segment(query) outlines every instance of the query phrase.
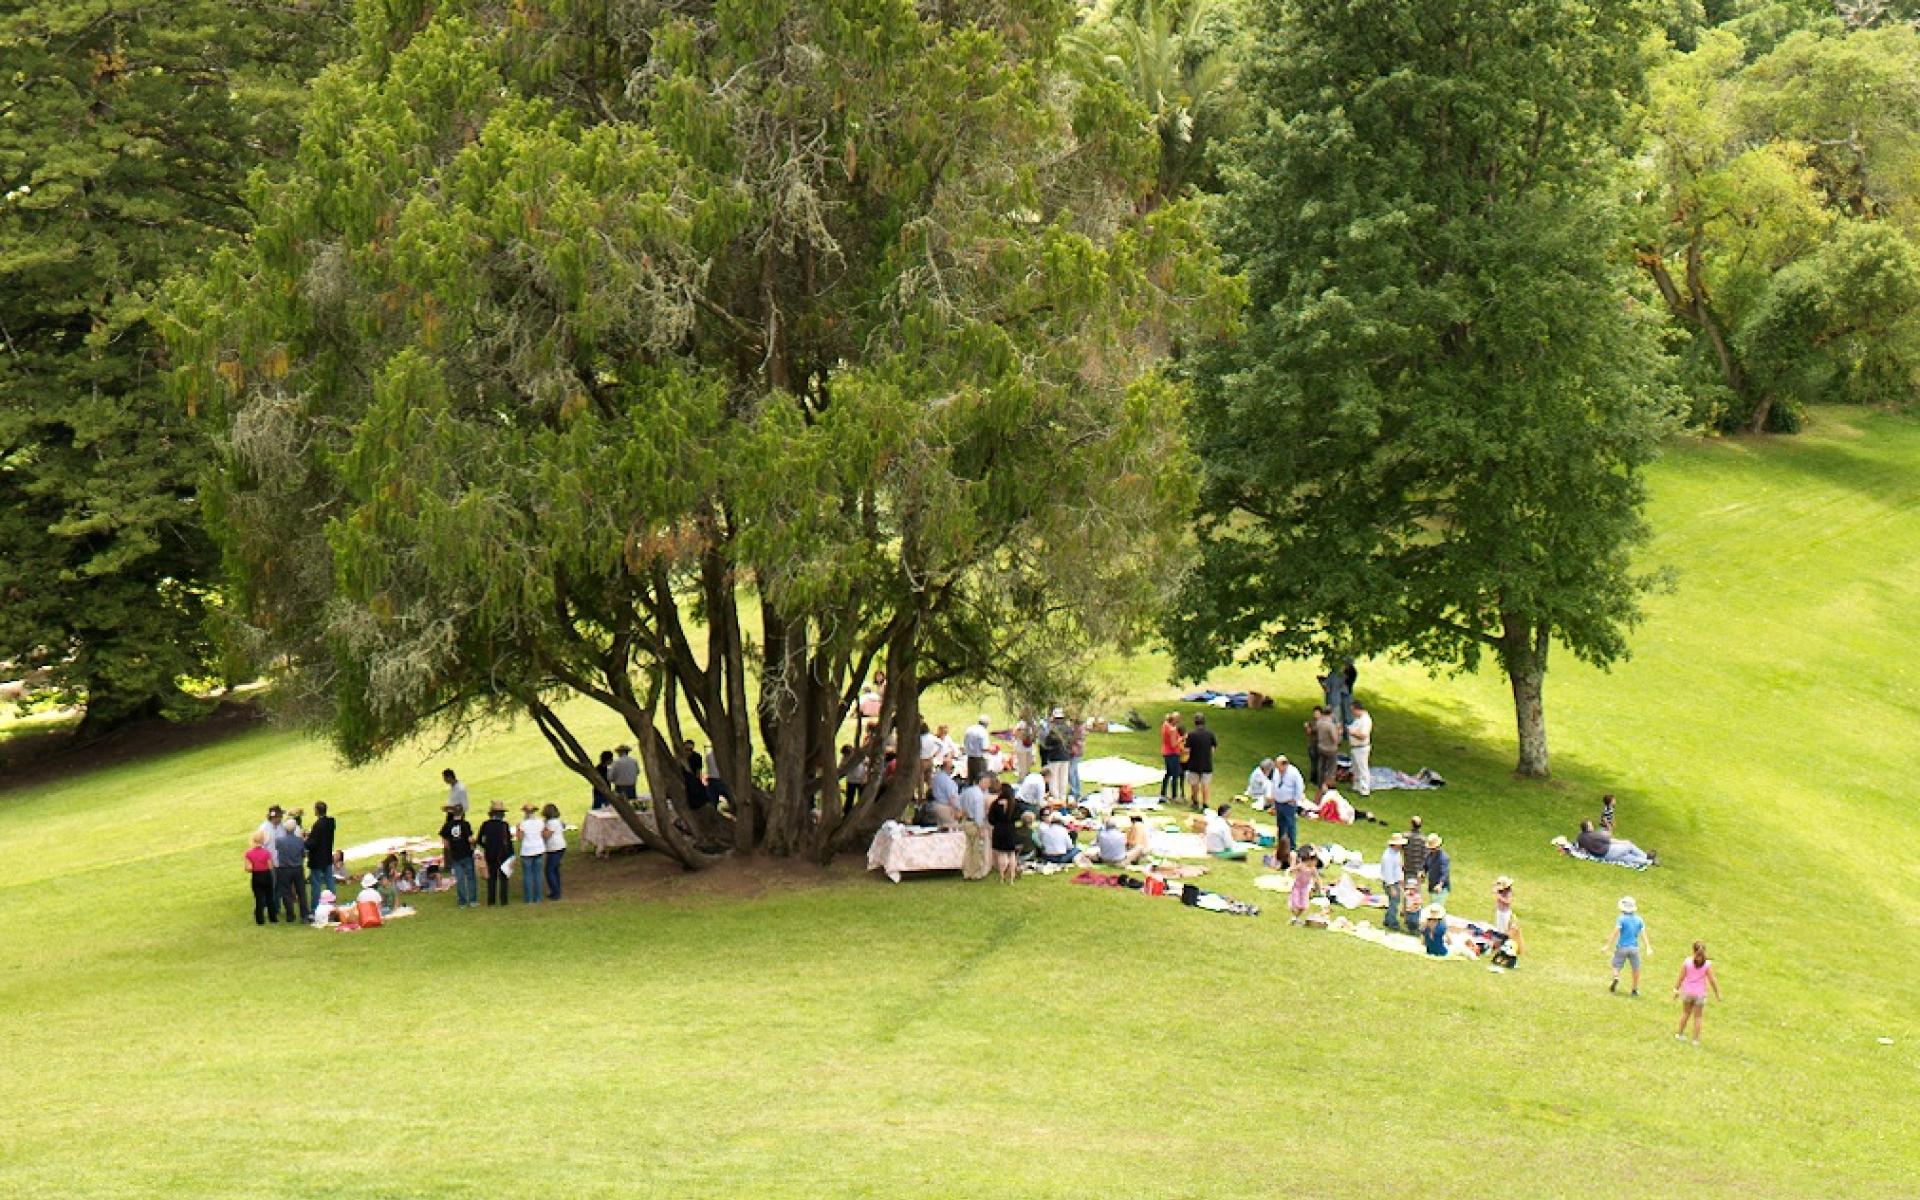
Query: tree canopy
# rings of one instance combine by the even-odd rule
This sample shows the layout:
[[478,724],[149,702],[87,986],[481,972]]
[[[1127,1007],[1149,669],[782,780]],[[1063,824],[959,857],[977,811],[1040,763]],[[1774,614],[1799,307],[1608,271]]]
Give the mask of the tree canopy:
[[1628,300],[1623,214],[1612,201],[1629,112],[1640,93],[1647,15],[1629,0],[1502,6],[1420,0],[1264,0],[1252,9],[1258,40],[1246,81],[1256,117],[1228,153],[1221,237],[1229,263],[1245,272],[1252,297],[1244,333],[1196,357],[1193,437],[1205,469],[1200,520],[1201,562],[1166,626],[1183,670],[1195,674],[1243,651],[1260,658],[1400,651],[1437,667],[1470,667],[1491,652],[1513,681],[1523,774],[1548,771],[1541,687],[1552,643],[1600,665],[1621,658],[1646,580],[1631,568],[1630,550],[1644,535],[1640,470],[1671,426],[1653,312]]
[[288,5],[180,0],[168,4],[27,0],[0,20],[0,293],[0,658],[41,685],[32,695],[86,705],[86,725],[98,729],[181,705],[181,679],[219,677],[222,665],[208,610],[218,585],[217,555],[201,524],[194,488],[210,459],[183,412],[165,395],[153,300],[169,272],[236,238],[246,223],[239,187],[248,170],[289,150],[298,86],[324,52],[339,5],[318,0]]
[[[1117,87],[1073,81],[1060,63],[1070,6],[1040,0],[948,11],[898,0],[751,0],[713,4],[544,2],[361,6],[359,55],[317,81],[292,174],[256,188],[253,244],[220,256],[178,299],[181,393],[217,424],[224,466],[211,501],[247,619],[293,664],[287,690],[325,717],[349,757],[380,755],[411,734],[510,710],[530,714],[563,762],[592,782],[592,760],[554,703],[585,696],[617,712],[637,737],[657,808],[651,822],[621,806],[646,842],[698,866],[714,831],[697,828],[675,760],[683,735],[703,734],[735,795],[734,848],[823,855],[863,840],[906,805],[916,773],[920,690],[937,682],[1018,686],[1077,667],[1080,647],[1131,640],[1147,627],[1180,540],[1192,466],[1179,434],[1183,395],[1154,365],[1176,337],[1229,320],[1236,300],[1188,203],[1139,211],[1155,180],[1156,145],[1144,115]],[[838,731],[864,681],[883,663],[888,683],[873,749],[896,737],[900,770],[871,780],[849,813],[830,803]],[[771,759],[771,786],[753,785],[758,752]]]

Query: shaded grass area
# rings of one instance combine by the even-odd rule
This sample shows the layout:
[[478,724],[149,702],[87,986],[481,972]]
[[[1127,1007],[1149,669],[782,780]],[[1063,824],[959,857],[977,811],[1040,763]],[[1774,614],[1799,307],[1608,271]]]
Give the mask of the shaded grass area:
[[[1495,676],[1435,680],[1405,665],[1362,663],[1380,764],[1442,771],[1444,792],[1375,796],[1396,828],[1417,808],[1454,852],[1455,912],[1485,917],[1493,875],[1514,874],[1530,952],[1518,973],[1428,961],[1286,926],[1283,909],[1245,920],[1045,878],[1008,886],[929,877],[890,887],[857,868],[783,868],[762,888],[739,874],[667,879],[646,859],[571,860],[569,898],[557,906],[459,913],[445,894],[387,930],[347,936],[251,926],[237,852],[266,803],[331,802],[347,842],[433,827],[441,761],[414,754],[346,772],[317,744],[271,728],[0,793],[0,1049],[17,1102],[0,1153],[0,1195],[480,1197],[524,1187],[558,1195],[1051,1196],[1094,1190],[1174,1197],[1366,1195],[1391,1178],[1426,1196],[1910,1195],[1919,1161],[1900,1102],[1920,1076],[1912,786],[1920,700],[1909,652],[1920,623],[1920,422],[1858,413],[1822,413],[1802,439],[1681,445],[1656,472],[1654,559],[1680,568],[1678,590],[1655,601],[1631,662],[1607,676],[1560,658],[1547,684],[1556,781],[1515,782],[1506,691]],[[1215,681],[1279,695],[1276,711],[1218,713],[1222,791],[1233,792],[1262,753],[1300,753],[1311,671],[1222,670]],[[460,748],[452,758],[478,801],[556,800],[576,816],[586,795],[524,727]],[[1558,858],[1545,841],[1595,810],[1603,789],[1621,796],[1621,830],[1672,864],[1640,875]],[[1686,942],[1707,938],[1727,992],[1699,1053],[1674,1043],[1666,994]],[[1603,951],[1616,898],[1637,896],[1655,944],[1642,999],[1608,996]],[[1110,664],[1114,692],[1151,719],[1176,706],[1160,660]],[[1097,739],[1089,751],[1156,761],[1150,732]],[[1258,902],[1253,866],[1222,866],[1211,885]],[[597,744],[618,731],[584,709],[576,716]]]

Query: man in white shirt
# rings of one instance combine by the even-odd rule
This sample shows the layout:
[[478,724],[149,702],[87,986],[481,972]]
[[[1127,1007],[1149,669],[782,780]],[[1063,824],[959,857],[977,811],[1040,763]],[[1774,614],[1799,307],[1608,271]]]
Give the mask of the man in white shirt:
[[1040,858],[1044,863],[1067,864],[1075,862],[1079,852],[1072,835],[1061,815],[1055,813],[1039,828]]
[[1275,784],[1275,764],[1272,758],[1262,760],[1249,777],[1245,791],[1253,807],[1258,810],[1268,809],[1272,803]]
[[637,784],[640,772],[640,765],[632,755],[631,747],[623,744],[617,747],[616,756],[608,766],[608,779],[616,794],[631,801],[637,799]]
[[1230,811],[1230,804],[1220,804],[1217,809],[1208,813],[1205,822],[1204,843],[1206,851],[1210,856],[1234,859],[1245,859],[1247,851],[1245,846],[1235,841],[1227,816]]
[[1272,790],[1272,800],[1279,834],[1287,837],[1290,845],[1298,848],[1298,814],[1300,805],[1304,802],[1304,781],[1300,772],[1284,755],[1277,760]]
[[1032,810],[1038,810],[1045,801],[1046,786],[1044,777],[1037,770],[1029,772],[1016,787],[1016,797],[1020,804]]
[[1370,772],[1370,759],[1372,719],[1364,704],[1356,699],[1351,701],[1353,716],[1345,728],[1349,739],[1349,751],[1352,762],[1353,781],[1356,789],[1363,798],[1370,796],[1371,789]]
[[466,786],[458,780],[454,771],[450,767],[442,772],[443,781],[447,784],[449,791],[446,807],[452,808],[464,816],[468,807],[468,795]]
[[1404,874],[1402,852],[1406,839],[1404,834],[1394,832],[1389,839],[1380,861],[1381,879],[1388,903],[1383,925],[1386,929],[1396,930],[1400,929],[1399,908],[1403,893]]
[[969,783],[977,783],[986,774],[989,737],[989,717],[982,715],[975,724],[969,726],[963,734],[962,747],[966,761],[966,777]]

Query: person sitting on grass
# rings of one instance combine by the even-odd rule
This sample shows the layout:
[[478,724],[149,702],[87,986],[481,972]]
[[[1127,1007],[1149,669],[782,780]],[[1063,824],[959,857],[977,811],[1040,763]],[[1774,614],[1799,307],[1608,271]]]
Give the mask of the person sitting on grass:
[[1636,868],[1658,864],[1657,854],[1651,851],[1643,851],[1632,842],[1614,837],[1608,832],[1596,829],[1594,822],[1588,819],[1582,821],[1580,831],[1575,840],[1576,847],[1588,855],[1603,862],[1620,864]]
[[1126,847],[1135,862],[1144,861],[1151,854],[1151,830],[1143,818],[1135,814],[1132,818],[1126,832]]
[[960,816],[959,800],[960,794],[959,785],[945,765],[936,765],[933,770],[929,787],[927,808],[929,822],[943,829],[958,829]]
[[1205,824],[1204,841],[1206,853],[1214,857],[1236,861],[1245,860],[1248,847],[1235,841],[1231,827],[1227,819],[1231,805],[1223,803],[1207,815]]
[[1427,954],[1436,957],[1446,957],[1449,953],[1447,938],[1447,925],[1445,909],[1440,905],[1436,904],[1426,908],[1419,926],[1420,936]]
[[1127,866],[1135,864],[1140,857],[1138,853],[1129,849],[1126,835],[1113,818],[1106,818],[1096,836],[1095,843],[1083,858],[1090,865]]
[[1039,860],[1045,863],[1064,865],[1072,864],[1079,857],[1079,850],[1063,816],[1058,812],[1053,812],[1038,828]]
[[1631,965],[1631,996],[1638,996],[1643,956],[1651,957],[1650,938],[1647,934],[1644,919],[1639,916],[1634,898],[1626,895],[1618,903],[1619,915],[1607,948],[1611,952],[1612,976],[1609,992],[1617,992],[1622,965]]

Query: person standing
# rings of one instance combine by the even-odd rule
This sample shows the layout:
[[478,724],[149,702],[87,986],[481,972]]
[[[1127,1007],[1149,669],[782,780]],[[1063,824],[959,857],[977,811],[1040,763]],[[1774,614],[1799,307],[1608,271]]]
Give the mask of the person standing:
[[1316,782],[1322,795],[1337,782],[1337,761],[1341,730],[1330,709],[1325,706],[1315,709],[1315,717],[1311,725],[1311,730],[1314,741]]
[[944,829],[958,828],[960,818],[958,785],[945,767],[934,767],[928,793],[927,811],[929,820],[935,825]]
[[1651,944],[1644,920],[1637,913],[1637,906],[1633,897],[1625,896],[1618,903],[1619,915],[1607,948],[1611,954],[1612,976],[1608,991],[1616,993],[1623,965],[1631,965],[1631,996],[1638,996],[1643,956],[1651,957]]
[[439,833],[449,869],[454,879],[458,907],[464,908],[478,905],[478,892],[474,858],[474,830],[465,811],[449,805],[445,808],[446,815]]
[[522,873],[523,903],[538,904],[542,898],[546,836],[545,823],[536,806],[530,803],[523,805],[523,818],[518,828],[519,840],[519,861],[515,869]]
[[1193,731],[1186,738],[1187,760],[1185,765],[1188,794],[1196,811],[1205,809],[1210,804],[1211,780],[1214,769],[1214,753],[1218,745],[1217,735],[1207,726],[1204,714],[1195,714]]
[[1352,763],[1354,786],[1361,797],[1370,797],[1371,789],[1370,762],[1372,719],[1364,704],[1356,699],[1351,702],[1353,716],[1346,729]]
[[1012,785],[1002,783],[987,814],[987,822],[991,832],[991,847],[994,866],[1003,882],[1013,883],[1019,874],[1019,835],[1018,831],[1019,805]]
[[1090,725],[1087,720],[1082,719],[1072,723],[1069,739],[1069,755],[1068,788],[1070,796],[1077,800],[1081,797],[1080,765],[1084,756]]
[[1404,869],[1402,851],[1407,839],[1404,834],[1394,833],[1390,837],[1380,860],[1380,875],[1387,901],[1384,929],[1400,930],[1399,908],[1403,893]]
[[1684,1040],[1686,1026],[1690,1016],[1694,1024],[1693,1045],[1697,1047],[1701,1044],[1701,1030],[1709,987],[1716,1002],[1720,1001],[1721,993],[1703,942],[1698,940],[1693,945],[1691,957],[1684,960],[1673,992],[1681,1001],[1681,1017],[1675,1039]]
[[263,836],[264,843],[270,854],[273,852],[285,814],[283,808],[278,803],[269,806],[264,821],[255,830]]
[[1023,779],[1034,770],[1036,744],[1031,725],[1026,719],[1022,718],[1016,724],[1013,737],[1014,745],[1014,777]]
[[965,730],[962,740],[966,766],[966,781],[970,784],[978,784],[986,774],[988,745],[990,740],[989,727],[990,721],[988,716],[983,714]]
[[507,905],[510,897],[510,880],[505,871],[505,865],[514,855],[515,842],[513,828],[505,821],[505,805],[496,801],[490,807],[488,819],[478,828],[479,845],[487,871],[487,906]]
[[452,768],[442,770],[442,777],[449,789],[446,806],[456,808],[463,813],[467,810],[469,801],[467,788],[464,783],[460,782]]
[[306,837],[306,857],[308,872],[308,899],[317,904],[320,893],[333,889],[335,885],[333,862],[336,822],[329,814],[327,803],[315,802],[316,822]]
[[[611,766],[615,756],[611,750],[602,750],[595,770],[608,794],[612,793]],[[608,807],[609,803],[601,788],[594,788],[590,803],[593,809]]]
[[1160,790],[1162,801],[1177,800],[1181,795],[1184,779],[1184,738],[1180,724],[1180,713],[1169,712],[1161,727],[1161,749],[1165,772]]
[[555,803],[547,803],[542,811],[545,840],[544,864],[547,899],[557,901],[562,897],[562,861],[566,848],[564,825],[560,810]]
[[629,801],[638,800],[637,784],[640,773],[640,764],[632,755],[632,747],[623,744],[616,747],[616,755],[608,765],[608,778],[616,795]]
[[306,846],[295,818],[288,816],[283,819],[280,830],[274,840],[274,863],[275,897],[288,922],[304,924],[310,917],[304,881]]
[[1304,785],[1299,771],[1284,755],[1276,759],[1276,769],[1272,791],[1273,807],[1276,817],[1278,836],[1284,836],[1291,845],[1298,845],[1298,815],[1300,806],[1304,800]]
[[273,855],[267,848],[268,838],[257,828],[251,835],[249,848],[244,854],[244,865],[249,875],[255,924],[278,923]]
[[1063,710],[1055,708],[1041,743],[1041,752],[1050,798],[1056,803],[1064,803],[1069,799],[1070,732],[1066,725]]
[[1427,840],[1421,816],[1415,815],[1410,818],[1410,827],[1405,836],[1405,843],[1402,855],[1404,870],[1404,881],[1411,889],[1418,890],[1423,880],[1426,860]]

